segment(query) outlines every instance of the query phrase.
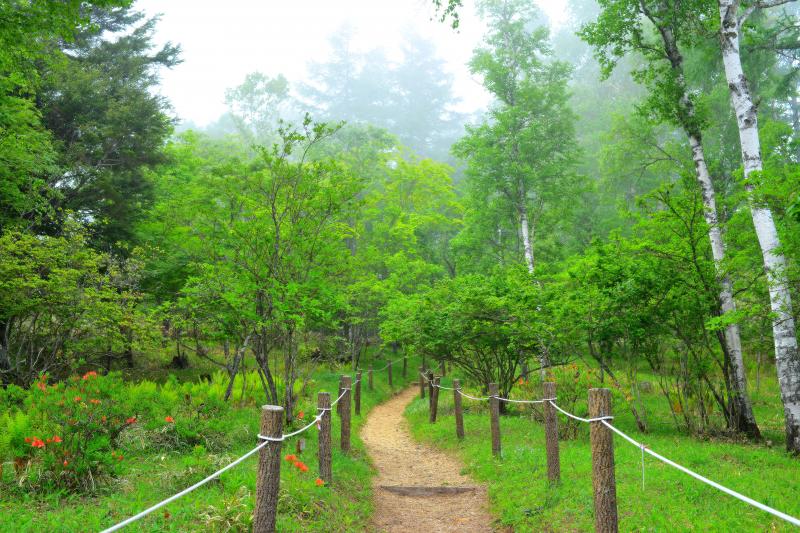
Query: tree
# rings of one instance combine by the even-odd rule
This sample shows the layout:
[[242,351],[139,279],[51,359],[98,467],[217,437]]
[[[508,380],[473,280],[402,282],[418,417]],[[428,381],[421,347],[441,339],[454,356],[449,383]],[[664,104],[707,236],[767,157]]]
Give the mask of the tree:
[[[583,38],[595,47],[605,73],[612,71],[618,58],[630,51],[639,52],[645,59],[645,64],[633,73],[634,77],[648,87],[647,109],[655,116],[677,125],[682,128],[689,142],[695,166],[696,179],[702,192],[704,212],[721,289],[719,295],[723,312],[735,317],[736,305],[733,297],[732,282],[724,269],[725,249],[717,211],[716,195],[706,160],[702,131],[705,121],[696,111],[696,99],[689,87],[684,70],[684,59],[680,49],[680,43],[692,45],[702,33],[696,26],[701,19],[698,14],[710,15],[707,3],[701,1],[677,2],[670,0],[656,0],[649,2],[630,0],[600,0],[601,12],[596,22],[587,24],[581,32]],[[752,437],[760,437],[748,391],[738,323],[729,322],[719,340],[734,375],[734,427]],[[650,23],[656,35],[651,34]]]
[[454,152],[467,161],[467,186],[478,205],[491,205],[516,219],[514,225],[522,245],[524,261],[530,274],[534,274],[537,236],[554,230],[569,204],[569,198],[581,185],[575,170],[578,151],[574,131],[574,118],[568,106],[567,82],[570,69],[564,62],[548,61],[547,29],[543,28],[529,29],[538,14],[526,1],[492,1],[481,3],[483,12],[489,20],[490,28],[483,47],[476,50],[470,63],[471,72],[482,75],[486,89],[496,98],[496,102],[481,125],[467,128],[467,135],[454,146]]
[[116,244],[132,240],[134,225],[152,199],[152,184],[147,180],[144,170],[162,161],[162,146],[172,128],[172,122],[166,113],[168,107],[165,100],[151,91],[158,81],[158,68],[177,65],[179,49],[168,43],[153,53],[153,34],[157,19],[144,20],[144,15],[124,8],[98,8],[90,10],[87,15],[93,24],[75,35],[73,40],[60,44],[64,61],[46,66],[42,73],[42,88],[37,100],[44,124],[52,134],[57,149],[59,169],[49,176],[49,185],[58,192],[55,202],[57,209],[73,211],[86,222],[94,225],[94,245],[105,249],[118,248]]
[[731,105],[735,113],[739,132],[745,188],[750,197],[750,211],[762,252],[764,268],[768,280],[770,301],[773,314],[772,325],[776,364],[785,416],[786,446],[789,451],[800,453],[800,356],[798,350],[786,261],[780,249],[780,238],[769,206],[754,199],[755,183],[763,169],[757,110],[743,69],[740,53],[740,36],[742,24],[755,9],[785,3],[780,1],[757,1],[746,7],[744,13],[739,14],[740,0],[719,0],[720,40],[724,69],[730,92]]

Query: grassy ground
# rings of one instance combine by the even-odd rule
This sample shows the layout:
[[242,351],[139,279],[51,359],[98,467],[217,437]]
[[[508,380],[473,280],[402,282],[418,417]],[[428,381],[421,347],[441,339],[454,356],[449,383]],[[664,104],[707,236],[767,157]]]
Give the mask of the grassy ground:
[[[591,531],[593,527],[593,505],[590,450],[587,427],[581,428],[576,439],[560,442],[562,482],[553,488],[547,483],[543,425],[534,418],[532,407],[514,408],[501,419],[502,458],[492,458],[487,404],[464,399],[466,438],[460,443],[455,436],[452,391],[441,391],[438,423],[431,425],[428,421],[428,400],[415,400],[406,411],[412,433],[417,439],[453,452],[464,461],[466,473],[488,486],[492,509],[501,524],[517,531]],[[794,526],[718,491],[650,457],[645,455],[645,479],[643,488],[641,451],[619,438],[615,438],[617,493],[620,531],[791,531]],[[800,515],[800,459],[791,457],[782,450],[782,443],[776,441],[773,446],[710,438],[702,441],[679,433],[668,422],[668,407],[655,391],[644,398],[652,417],[652,431],[645,435],[639,434],[630,413],[615,411],[615,424],[628,434],[665,456],[758,501],[794,516]],[[777,389],[773,386],[756,396],[756,411],[767,439],[780,439],[781,418]],[[444,377],[442,385],[451,385],[450,379]],[[585,403],[581,411],[575,414],[585,415]]]
[[[223,422],[236,444],[221,452],[209,453],[202,449],[160,454],[137,452],[135,434],[125,451],[124,473],[93,496],[83,496],[52,494],[45,496],[23,496],[17,490],[0,494],[0,531],[30,532],[49,531],[57,532],[97,531],[110,526],[189,486],[253,448],[257,443],[256,436],[259,424],[259,408],[252,405],[230,410]],[[298,457],[310,467],[306,474],[282,462],[278,531],[351,531],[364,529],[372,511],[370,481],[373,473],[358,435],[360,426],[371,408],[391,396],[385,371],[374,373],[375,391],[368,391],[365,371],[362,392],[362,415],[353,417],[352,452],[348,457],[339,452],[339,419],[333,416],[333,487],[317,487],[317,441],[314,427],[305,434],[308,448]],[[256,483],[257,454],[204,486],[150,515],[130,528],[136,531],[250,531]],[[339,374],[328,369],[316,372],[308,394],[301,399],[299,408],[304,410],[306,421],[316,413],[316,391],[330,391],[335,398]],[[414,377],[417,362],[409,358],[408,380],[402,378],[400,364],[394,368],[394,390],[398,390]],[[284,444],[283,454],[295,453],[296,437]],[[385,363],[375,362],[376,369]]]

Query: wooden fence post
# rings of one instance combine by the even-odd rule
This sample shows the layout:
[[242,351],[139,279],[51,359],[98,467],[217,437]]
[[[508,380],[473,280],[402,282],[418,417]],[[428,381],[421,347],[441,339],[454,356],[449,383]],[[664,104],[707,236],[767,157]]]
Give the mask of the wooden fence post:
[[[258,533],[274,533],[275,529],[280,480],[281,452],[281,441],[275,441],[265,445],[259,452],[259,458],[255,505],[253,523],[253,532]],[[279,406],[265,405],[262,410],[260,434],[267,437],[278,438],[282,437],[283,417],[283,408]]]
[[330,484],[332,480],[332,461],[331,438],[331,402],[330,393],[324,392],[318,392],[318,413],[323,414],[319,422],[318,447],[319,476],[325,483]]
[[354,395],[355,412],[356,416],[361,414],[361,384],[362,372],[359,370],[356,374],[356,379]]
[[406,378],[407,376],[407,366],[408,361],[407,360],[407,356],[404,356],[403,359],[403,363],[402,374],[403,378]]
[[[591,446],[595,515],[595,531],[601,533],[616,533],[618,529],[614,454],[612,432],[600,421],[590,422],[590,440]],[[611,416],[611,394],[609,389],[601,388],[589,389],[588,402],[590,418]]]
[[435,376],[434,381],[434,386],[432,392],[432,399],[430,408],[429,419],[430,423],[435,423],[437,416],[439,394],[439,390],[438,386],[440,382],[440,378]]
[[392,373],[392,361],[389,361],[387,365],[388,379],[388,383],[390,388],[394,387],[393,386]]
[[347,453],[350,451],[351,422],[351,388],[352,381],[350,376],[342,376],[342,386],[344,394],[339,404],[341,407],[341,431],[340,433],[341,441],[340,445],[342,452]]
[[491,426],[492,448],[493,455],[497,456],[501,456],[501,445],[499,421],[499,406],[500,400],[497,398],[499,397],[498,386],[496,383],[489,383],[490,408]]
[[464,439],[463,413],[462,408],[462,398],[460,392],[461,385],[460,384],[460,380],[453,380],[454,396],[455,421],[456,425],[456,434],[458,439]]
[[371,364],[369,369],[368,370],[368,388],[370,391],[374,390],[373,381],[373,371],[372,364]]
[[[345,375],[340,375],[339,385],[338,387],[337,398],[340,398],[342,394],[344,386],[343,385]],[[337,413],[341,419],[342,413],[342,405],[341,400],[336,406]]]
[[423,399],[425,398],[425,381],[424,368],[423,366],[419,366],[419,382],[420,394],[420,398]]
[[440,364],[441,370],[441,376],[443,377],[447,375],[447,370],[446,363],[443,359]]
[[[551,483],[558,483],[560,480],[560,463],[559,452],[558,429],[558,420],[555,408],[546,400],[543,405],[544,406],[547,464],[548,466],[548,478]],[[552,382],[543,382],[543,399],[556,398],[556,384]]]
[[433,371],[429,370],[428,370],[426,374],[428,390],[429,398],[429,410],[432,401],[433,395],[433,383],[434,375]]

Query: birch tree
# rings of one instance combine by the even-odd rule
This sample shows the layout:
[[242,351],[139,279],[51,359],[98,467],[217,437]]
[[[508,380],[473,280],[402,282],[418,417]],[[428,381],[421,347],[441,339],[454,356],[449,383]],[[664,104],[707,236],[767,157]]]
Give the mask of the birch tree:
[[[468,188],[479,210],[491,205],[513,218],[522,257],[529,273],[534,274],[536,262],[536,240],[541,226],[549,215],[568,203],[567,197],[578,187],[579,181],[574,170],[577,153],[574,130],[574,117],[568,105],[567,83],[570,71],[568,64],[551,60],[547,28],[530,29],[538,14],[529,2],[517,0],[490,0],[480,4],[482,15],[489,20],[489,30],[483,46],[474,52],[470,65],[472,72],[482,76],[484,86],[497,99],[482,124],[467,128],[467,134],[454,148],[454,152],[467,161]],[[492,235],[503,228],[493,228]]]
[[756,439],[760,436],[747,389],[747,381],[742,352],[739,326],[732,319],[736,310],[732,281],[724,270],[725,247],[716,206],[716,195],[705,155],[702,132],[704,120],[697,111],[695,97],[690,90],[684,71],[684,60],[680,46],[697,38],[700,28],[691,26],[712,15],[706,3],[696,0],[685,2],[670,0],[600,0],[601,12],[596,22],[586,25],[581,31],[582,37],[596,48],[598,58],[606,75],[612,71],[620,57],[631,51],[643,54],[645,61],[644,66],[633,73],[634,77],[650,89],[646,103],[649,113],[680,127],[687,137],[695,167],[695,175],[702,194],[705,219],[709,229],[709,238],[720,285],[719,303],[727,322],[719,341],[731,369],[733,427]]
[[748,81],[743,69],[740,51],[740,37],[742,24],[755,9],[785,4],[792,0],[770,0],[758,1],[746,6],[740,15],[741,2],[737,0],[718,0],[720,23],[720,45],[726,79],[730,92],[731,105],[735,113],[739,135],[746,192],[750,200],[750,211],[763,258],[763,263],[767,277],[772,314],[772,327],[777,371],[785,417],[786,445],[789,451],[800,452],[800,365],[789,283],[786,274],[786,261],[780,249],[780,240],[771,210],[766,204],[760,203],[752,198],[757,178],[763,167],[759,134],[757,107],[748,86]]

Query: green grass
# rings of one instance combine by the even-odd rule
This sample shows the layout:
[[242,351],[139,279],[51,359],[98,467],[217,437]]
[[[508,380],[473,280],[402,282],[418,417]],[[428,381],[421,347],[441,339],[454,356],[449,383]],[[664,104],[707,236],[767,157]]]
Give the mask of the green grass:
[[[502,458],[492,457],[487,404],[464,399],[466,438],[460,443],[455,436],[452,392],[442,390],[437,424],[428,423],[428,400],[417,399],[407,408],[406,415],[415,438],[453,453],[463,461],[466,473],[487,485],[492,509],[501,524],[517,531],[593,531],[593,505],[590,449],[587,429],[582,427],[577,439],[560,442],[561,484],[554,487],[548,486],[543,424],[533,419],[531,407],[512,408],[509,414],[501,418]],[[793,531],[794,526],[729,496],[645,454],[645,485],[643,489],[641,451],[619,438],[615,438],[617,493],[620,531]],[[616,411],[615,425],[659,453],[709,478],[765,504],[796,517],[800,516],[800,459],[789,456],[776,441],[774,447],[725,439],[699,440],[676,432],[669,423],[665,404],[655,391],[644,398],[653,416],[653,431],[645,435],[638,433],[631,414]],[[774,416],[781,413],[775,390],[768,390],[757,398],[757,411],[768,438],[779,438]],[[443,385],[450,385],[450,379],[443,379]]]
[[[221,452],[211,454],[202,449],[161,454],[137,452],[133,445],[125,451],[123,474],[92,496],[53,494],[42,496],[26,496],[17,491],[0,492],[0,531],[31,532],[99,531],[141,511],[196,482],[256,446],[260,412],[256,405],[229,410],[223,422],[236,444]],[[374,373],[375,391],[367,391],[366,371],[363,376],[361,417],[353,415],[352,450],[348,457],[339,452],[339,417],[333,417],[333,482],[331,487],[317,487],[317,430],[313,427],[305,434],[307,447],[300,457],[310,468],[304,474],[283,460],[277,529],[281,531],[351,531],[364,529],[372,512],[370,480],[373,473],[359,436],[359,429],[370,409],[392,395],[384,371]],[[249,531],[255,497],[257,454],[211,482],[143,519],[129,528],[133,531]],[[339,374],[325,369],[315,373],[308,393],[299,403],[307,421],[316,414],[316,391],[329,391],[335,399]],[[394,391],[399,390],[414,378],[417,361],[409,359],[408,379],[402,379],[400,364],[394,367]],[[296,437],[284,443],[283,455],[295,452]],[[286,430],[299,428],[304,422]]]

